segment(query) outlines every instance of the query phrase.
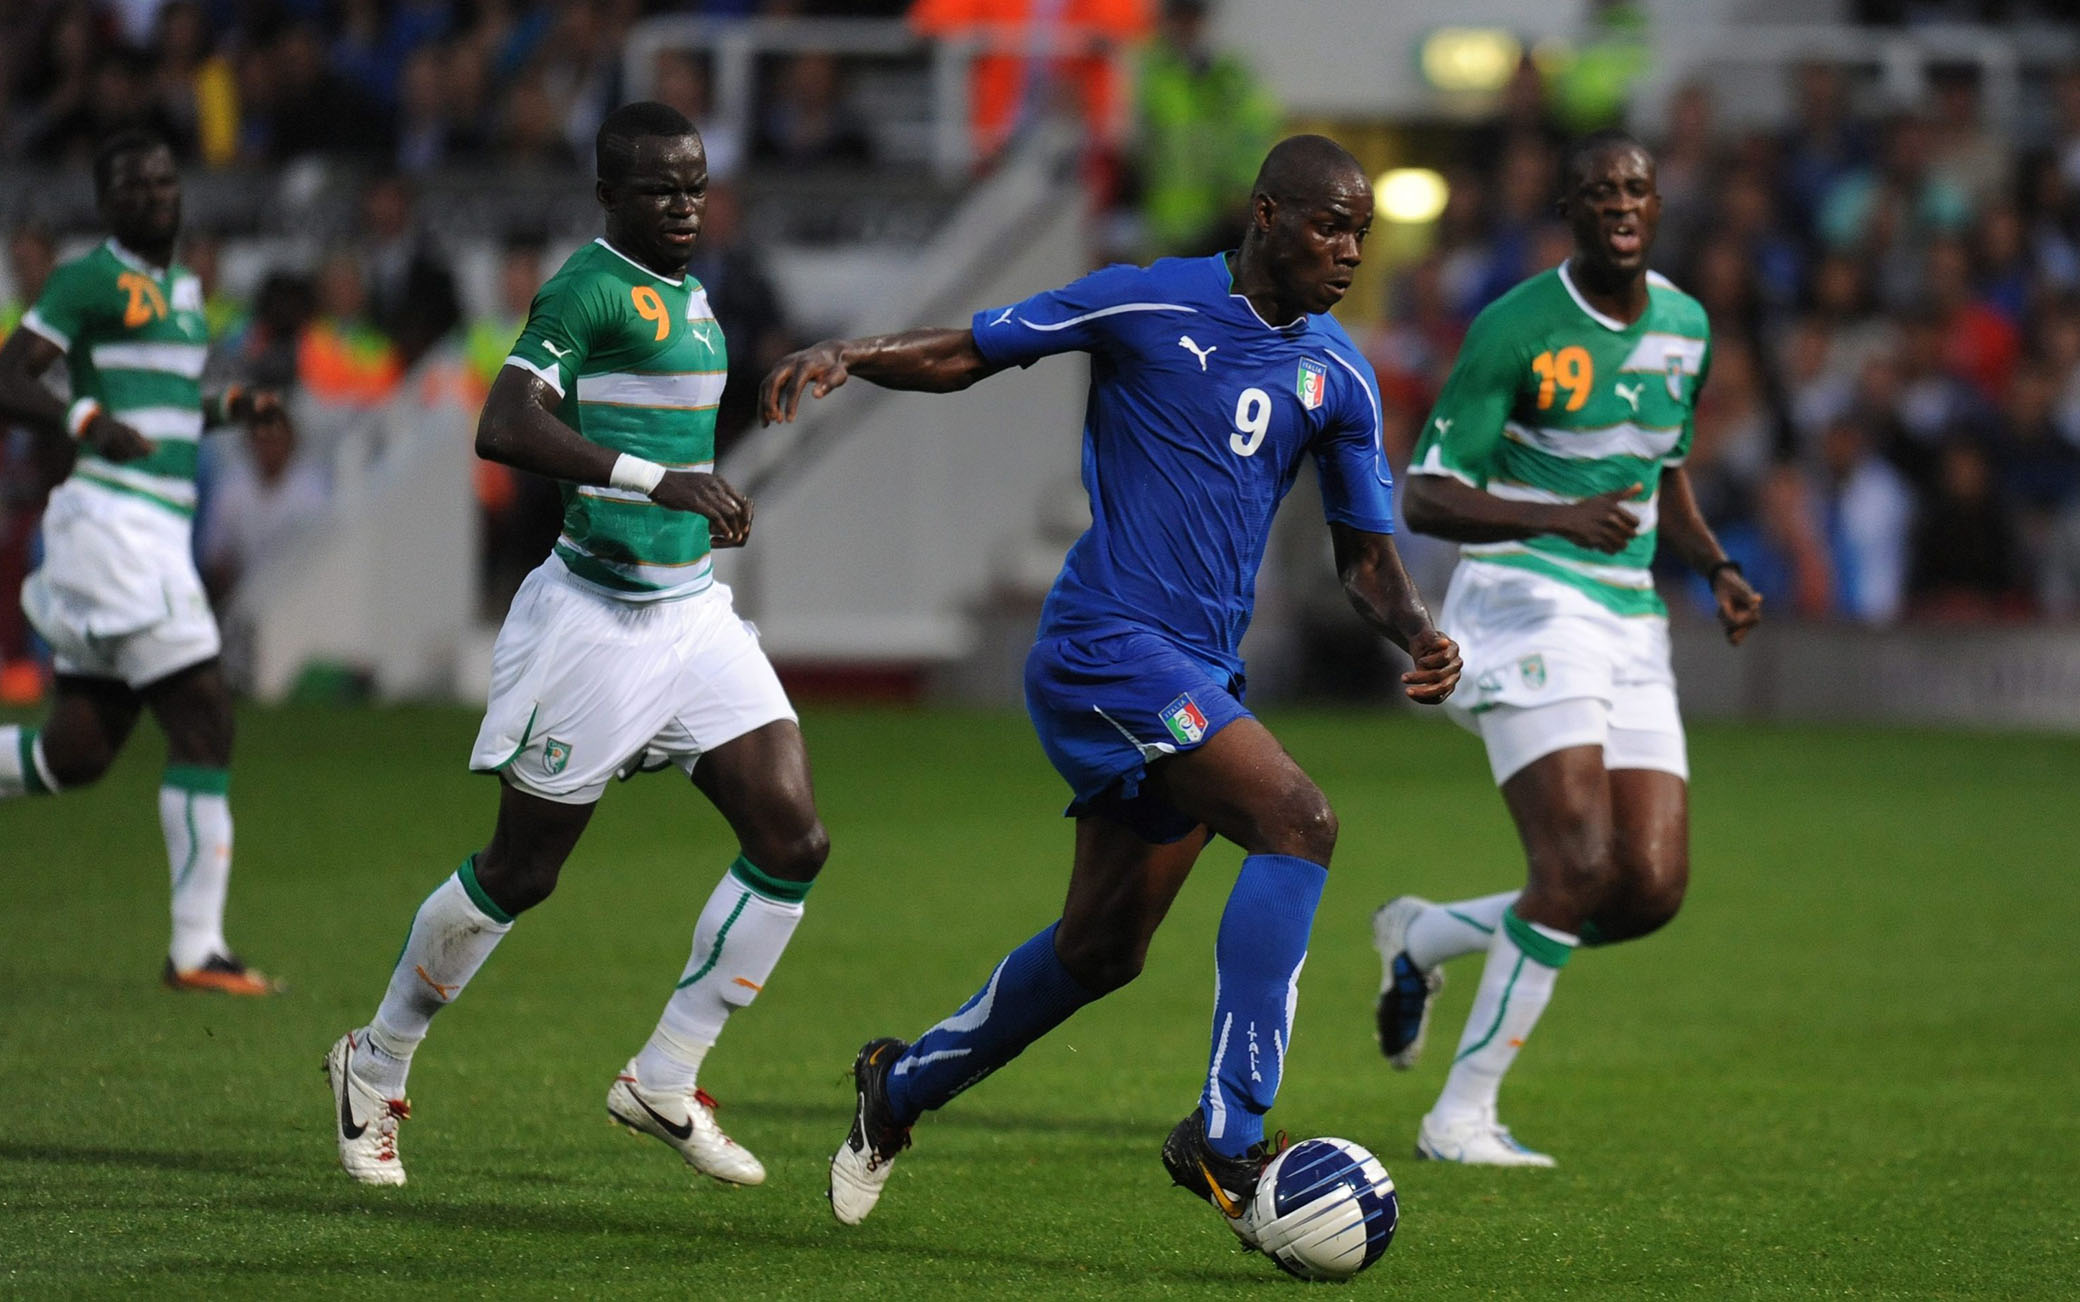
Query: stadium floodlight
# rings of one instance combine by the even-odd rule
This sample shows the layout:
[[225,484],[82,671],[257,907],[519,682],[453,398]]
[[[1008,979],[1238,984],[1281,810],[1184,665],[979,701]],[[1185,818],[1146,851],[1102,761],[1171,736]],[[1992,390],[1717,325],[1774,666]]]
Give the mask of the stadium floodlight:
[[1377,211],[1389,221],[1404,224],[1422,224],[1436,220],[1443,211],[1449,198],[1449,185],[1441,173],[1429,168],[1404,167],[1389,170],[1376,177],[1373,184]]
[[1431,32],[1419,45],[1418,60],[1423,75],[1435,88],[1450,92],[1492,93],[1504,87],[1522,58],[1523,46],[1516,36],[1507,29],[1483,27],[1442,27]]

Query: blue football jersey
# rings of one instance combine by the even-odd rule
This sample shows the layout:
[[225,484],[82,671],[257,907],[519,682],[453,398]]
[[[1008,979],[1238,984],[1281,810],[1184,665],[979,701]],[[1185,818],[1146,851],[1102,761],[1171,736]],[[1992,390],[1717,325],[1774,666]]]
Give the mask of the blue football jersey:
[[1304,454],[1316,459],[1327,520],[1377,534],[1392,532],[1391,476],[1383,452],[1380,401],[1372,369],[1337,322],[1324,313],[1273,326],[1233,286],[1225,257],[1217,256],[1104,268],[1060,289],[975,314],[972,329],[979,350],[991,363],[1026,365],[1050,354],[1081,350],[1091,356],[1092,377],[1085,418],[1082,471],[1094,522],[1071,550],[1042,612],[1041,636],[1134,629],[1158,632],[1230,675],[1241,673],[1239,646],[1252,613],[1256,580],[1277,506],[1293,484]]

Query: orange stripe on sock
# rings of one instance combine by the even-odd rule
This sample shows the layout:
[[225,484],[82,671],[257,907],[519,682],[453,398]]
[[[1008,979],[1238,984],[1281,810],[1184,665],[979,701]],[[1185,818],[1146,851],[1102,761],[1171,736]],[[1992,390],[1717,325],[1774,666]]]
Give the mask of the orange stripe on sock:
[[762,990],[762,986],[747,979],[739,977],[733,979],[733,984],[747,988],[755,993]]

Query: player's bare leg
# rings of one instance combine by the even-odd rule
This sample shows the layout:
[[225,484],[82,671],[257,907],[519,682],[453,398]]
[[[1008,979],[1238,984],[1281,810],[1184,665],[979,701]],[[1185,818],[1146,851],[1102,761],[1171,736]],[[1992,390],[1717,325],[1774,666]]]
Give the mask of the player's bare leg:
[[1445,1088],[1419,1129],[1418,1155],[1473,1164],[1551,1166],[1552,1158],[1521,1146],[1495,1114],[1500,1083],[1549,1001],[1557,976],[1577,945],[1585,925],[1612,901],[1619,884],[1610,774],[1604,769],[1602,746],[1577,746],[1544,755],[1510,776],[1501,789],[1527,856],[1527,887],[1504,912],[1491,940],[1482,979]]
[[337,1113],[336,1132],[342,1165],[354,1179],[373,1184],[403,1184],[405,1178],[396,1143],[398,1123],[410,1114],[405,1090],[411,1059],[436,1013],[454,1000],[508,932],[517,916],[552,894],[563,866],[589,821],[594,806],[551,801],[502,784],[498,820],[488,846],[468,858],[423,901],[415,915],[375,1018],[369,1026],[342,1036],[331,1048],[325,1064]]
[[1197,749],[1160,763],[1153,774],[1157,790],[1177,808],[1243,848],[1247,855],[1227,903],[1216,940],[1216,993],[1209,1067],[1199,1104],[1171,1131],[1162,1148],[1163,1163],[1176,1183],[1212,1203],[1249,1242],[1241,1216],[1275,1147],[1265,1140],[1262,1118],[1275,1101],[1297,1001],[1297,982],[1337,833],[1336,817],[1319,789],[1261,723],[1246,717],[1235,721]]
[[998,1068],[1087,1003],[1132,981],[1141,972],[1150,940],[1171,907],[1207,839],[1201,828],[1174,843],[1152,844],[1112,817],[1090,813],[1077,818],[1075,858],[1062,916],[1000,961],[981,990],[948,1018],[919,1037],[916,1047],[896,1038],[868,1041],[854,1060],[856,1104],[853,1126],[832,1161],[829,1197],[838,1220],[856,1225],[875,1207],[897,1155],[909,1146],[911,1126],[923,1111],[936,1109]]
[[53,705],[41,728],[0,727],[0,799],[29,794],[53,794],[93,784],[108,770],[132,733],[143,705],[135,692],[118,680],[59,674],[56,680]]
[[232,697],[218,658],[212,657],[145,686],[137,692],[166,737],[167,764],[158,797],[161,826],[167,844],[172,881],[172,937],[162,979],[175,990],[206,990],[243,995],[265,995],[278,989],[277,984],[239,959],[224,937],[223,920],[232,864],[233,826],[227,794],[235,728]]
[[1075,860],[1061,918],[1057,925],[1054,946],[1066,970],[1093,995],[1106,994],[1131,982],[1143,971],[1149,944],[1181,890],[1210,836],[1204,827],[1171,844],[1151,844],[1111,817],[1086,816],[1076,820]]
[[1604,767],[1601,746],[1581,746],[1554,752],[1528,764],[1500,787],[1527,858],[1527,885],[1513,906],[1517,918],[1572,934],[1609,901],[1618,879],[1615,855],[1611,776]]
[[91,785],[104,775],[128,741],[143,710],[149,706],[167,738],[168,762],[158,801],[171,878],[172,935],[162,977],[172,988],[252,995],[271,993],[276,987],[264,975],[248,970],[223,941],[222,918],[230,871],[231,821],[225,792],[231,744],[231,701],[214,658],[136,690],[115,679],[60,675],[52,709],[41,731],[1,730],[0,741],[20,770],[0,766],[0,795],[66,791]]
[[589,822],[596,805],[556,802],[502,783],[499,812],[491,839],[474,858],[475,882],[498,908],[512,919],[544,902],[555,890],[561,870]]
[[1616,769],[1609,772],[1613,825],[1615,882],[1608,899],[1584,924],[1584,944],[1603,945],[1641,938],[1669,923],[1681,908],[1689,881],[1687,780],[1673,773],[1649,769]]
[[697,1085],[698,1071],[730,1015],[753,1001],[768,980],[802,916],[804,898],[829,854],[829,838],[816,812],[806,748],[796,723],[779,719],[704,754],[693,768],[693,782],[724,816],[737,836],[741,853],[712,892],[695,930],[691,955],[650,1039],[611,1084],[606,1105],[612,1118],[634,1133],[651,1135],[670,1145],[694,1168],[730,1184],[756,1184],[764,1181],[764,1166],[716,1125],[716,1101]]
[[[1687,779],[1660,768],[1622,767],[1607,771],[1611,881],[1608,889],[1578,925],[1581,944],[1592,947],[1642,937],[1665,925],[1680,908],[1688,881]],[[1376,1021],[1380,1047],[1397,1069],[1413,1067],[1420,1053],[1431,1000],[1442,985],[1442,963],[1462,955],[1488,950],[1507,910],[1523,892],[1511,891],[1438,905],[1408,895],[1394,899],[1374,913],[1374,943],[1382,959],[1383,973]],[[1554,828],[1556,820],[1538,812],[1550,796],[1524,795],[1525,817],[1536,828]],[[1584,854],[1583,846],[1558,844],[1548,837],[1540,859],[1548,863]],[[1593,801],[1596,778],[1592,770],[1581,775]]]

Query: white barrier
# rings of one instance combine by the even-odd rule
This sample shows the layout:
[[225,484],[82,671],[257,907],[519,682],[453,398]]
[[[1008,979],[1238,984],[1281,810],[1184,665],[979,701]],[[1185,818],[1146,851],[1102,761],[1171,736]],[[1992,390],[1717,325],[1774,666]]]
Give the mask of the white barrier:
[[1685,713],[1700,717],[1734,717],[1779,721],[1830,721],[2080,731],[2080,629],[2070,625],[1995,627],[1914,626],[1879,630],[1848,626],[1765,623],[1741,648],[1729,648],[1711,625],[1685,622],[1674,630],[1675,663]]
[[227,614],[251,635],[253,693],[262,700],[277,701],[289,695],[308,666],[337,665],[369,676],[380,699],[454,696],[457,667],[476,622],[477,519],[471,482],[475,411],[449,395],[428,404],[409,381],[389,406],[341,439],[333,455],[334,492],[327,515],[244,579]]
[[[998,375],[962,394],[895,394],[857,381],[822,402],[804,397],[801,421],[756,433],[725,462],[722,473],[756,497],[756,526],[749,548],[718,556],[718,574],[736,589],[738,608],[757,621],[775,659],[866,664],[945,662],[967,653],[973,639],[967,607],[988,585],[991,568],[1007,544],[1033,535],[1048,486],[1077,471],[1087,369],[1077,358],[1059,358]],[[965,326],[975,310],[1067,282],[1088,268],[1082,229],[1084,200],[1056,142],[1040,142],[985,183],[870,312],[847,327],[848,336],[922,325]]]

